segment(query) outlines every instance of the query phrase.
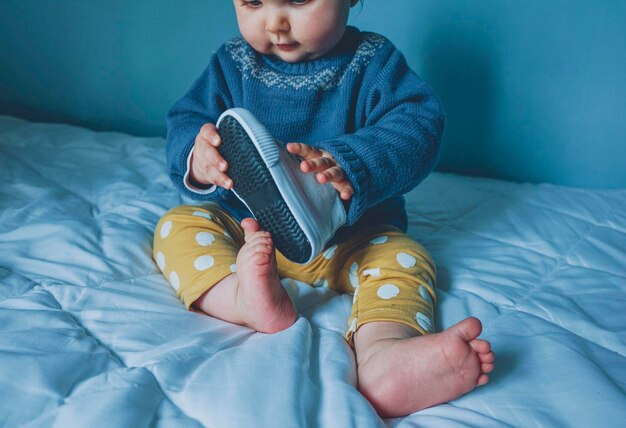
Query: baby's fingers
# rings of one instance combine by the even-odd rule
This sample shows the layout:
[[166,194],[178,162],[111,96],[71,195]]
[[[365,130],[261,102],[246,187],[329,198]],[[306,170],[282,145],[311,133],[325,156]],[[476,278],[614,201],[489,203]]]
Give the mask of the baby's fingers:
[[203,184],[214,184],[228,190],[232,188],[233,183],[226,173],[222,172],[212,165],[208,164],[193,164],[191,173],[194,180]]
[[322,184],[330,182],[335,183],[340,182],[346,180],[346,177],[343,169],[337,165],[333,162],[334,166],[328,167],[317,173],[316,176],[317,181]]
[[209,174],[209,181],[227,190],[232,189],[233,185],[233,181],[225,174],[214,169],[212,169]]
[[302,171],[306,173],[314,172],[321,173],[330,169],[336,166],[336,161],[330,158],[326,157],[319,157],[306,160],[302,161],[300,165]]
[[214,147],[218,147],[221,143],[221,138],[215,125],[211,123],[207,123],[202,126],[196,138],[196,143],[198,143],[198,139],[203,140],[209,144]]
[[354,192],[352,186],[349,181],[346,177],[343,169],[337,166],[326,169],[325,171],[324,171],[317,174],[316,177],[319,183],[331,183],[333,186],[339,193],[342,200],[349,200]]
[[226,173],[228,166],[227,162],[224,160],[215,147],[206,145],[195,147],[192,156],[192,177],[197,181],[203,184],[214,184],[227,189],[232,188],[233,183]]
[[331,183],[335,189],[339,194],[341,199],[345,201],[349,201],[351,198],[354,192],[352,186],[349,182],[349,181],[346,180],[341,182],[335,183]]
[[352,188],[350,186],[346,186],[350,188],[348,189],[339,191],[340,196],[340,200],[341,199],[345,201],[349,201],[351,199],[353,192]]
[[296,155],[306,160],[321,157],[322,155],[321,151],[314,148],[306,144],[302,143],[288,143],[286,147],[288,152],[292,154]]

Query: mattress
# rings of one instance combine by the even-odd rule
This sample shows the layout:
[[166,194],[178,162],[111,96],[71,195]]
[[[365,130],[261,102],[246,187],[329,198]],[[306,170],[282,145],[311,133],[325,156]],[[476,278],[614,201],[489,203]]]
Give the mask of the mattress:
[[626,190],[586,190],[547,185],[524,184],[435,173],[408,195],[409,233],[430,251],[438,267],[437,323],[440,330],[470,315],[480,318],[497,359],[490,383],[458,399],[402,418],[381,420],[356,388],[355,358],[343,338],[352,298],[286,278],[282,280],[301,316],[291,328],[270,336],[186,310],[151,258],[152,232],[162,213],[187,201],[172,187],[165,170],[165,140],[94,131],[67,125],[33,123],[3,115],[0,119],[0,426],[63,427],[272,427],[555,426],[625,426],[626,411]]

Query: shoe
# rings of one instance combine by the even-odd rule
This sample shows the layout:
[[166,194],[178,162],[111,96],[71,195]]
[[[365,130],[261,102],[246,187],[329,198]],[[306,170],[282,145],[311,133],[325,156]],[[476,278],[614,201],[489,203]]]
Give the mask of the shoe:
[[226,110],[218,119],[217,126],[222,142],[218,149],[220,153],[229,165],[227,173],[234,183],[232,191],[248,208],[260,225],[261,229],[271,233],[275,246],[285,257],[294,262],[303,264],[309,262],[318,255],[339,227],[346,223],[346,214],[342,203],[335,189],[329,184],[318,184],[314,174],[303,173],[300,169],[300,159],[288,152],[249,111],[240,108]]

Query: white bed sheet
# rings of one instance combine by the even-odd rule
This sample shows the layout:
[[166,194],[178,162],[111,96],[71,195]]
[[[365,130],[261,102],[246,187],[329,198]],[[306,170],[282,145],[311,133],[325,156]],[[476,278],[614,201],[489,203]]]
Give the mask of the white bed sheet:
[[408,197],[410,233],[430,250],[438,266],[438,325],[442,329],[469,315],[480,317],[498,360],[490,383],[459,399],[403,418],[381,420],[355,388],[355,360],[342,338],[352,298],[289,280],[283,280],[301,315],[295,326],[275,335],[265,335],[185,310],[151,259],[152,230],[164,211],[185,201],[171,185],[165,171],[164,141],[111,133],[98,133],[72,126],[31,123],[5,116],[0,117],[0,426],[223,427],[534,426],[625,426],[626,410],[626,190],[581,190],[549,185],[528,185],[434,173]]

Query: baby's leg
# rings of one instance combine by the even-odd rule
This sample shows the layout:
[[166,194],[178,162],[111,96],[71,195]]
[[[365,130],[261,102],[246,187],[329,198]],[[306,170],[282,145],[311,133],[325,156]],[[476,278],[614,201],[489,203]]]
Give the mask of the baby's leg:
[[425,250],[406,235],[396,230],[386,230],[368,236],[347,261],[350,286],[355,288],[354,305],[347,337],[354,345],[357,361],[358,387],[382,416],[393,417],[406,415],[425,408],[451,400],[488,381],[487,373],[493,369],[494,356],[487,341],[477,339],[482,327],[476,318],[468,318],[440,333],[434,333],[435,269],[430,257]]
[[280,282],[277,269],[275,252],[270,232],[260,231],[258,223],[252,219],[243,219],[242,224],[245,235],[245,244],[241,247],[236,260],[236,272],[225,278],[205,293],[195,302],[195,306],[208,314],[228,321],[247,326],[257,331],[267,333],[273,333],[281,331],[291,326],[297,318],[295,307]]
[[187,307],[193,306],[212,316],[234,323],[247,326],[261,332],[273,333],[285,329],[294,323],[297,315],[293,305],[278,279],[274,249],[269,233],[259,231],[258,223],[251,219],[244,220],[241,226],[226,213],[212,203],[202,207],[183,206],[173,209],[162,218],[157,226],[154,243],[154,256],[159,266]]
[[422,335],[407,325],[395,322],[374,322],[363,325],[355,335],[355,352],[357,357],[359,389],[383,417],[403,416],[426,408],[452,400],[472,390],[476,386],[486,384],[489,380],[487,374],[493,370],[494,357],[489,342],[477,338],[482,328],[479,320],[475,318],[466,319],[440,333]]

